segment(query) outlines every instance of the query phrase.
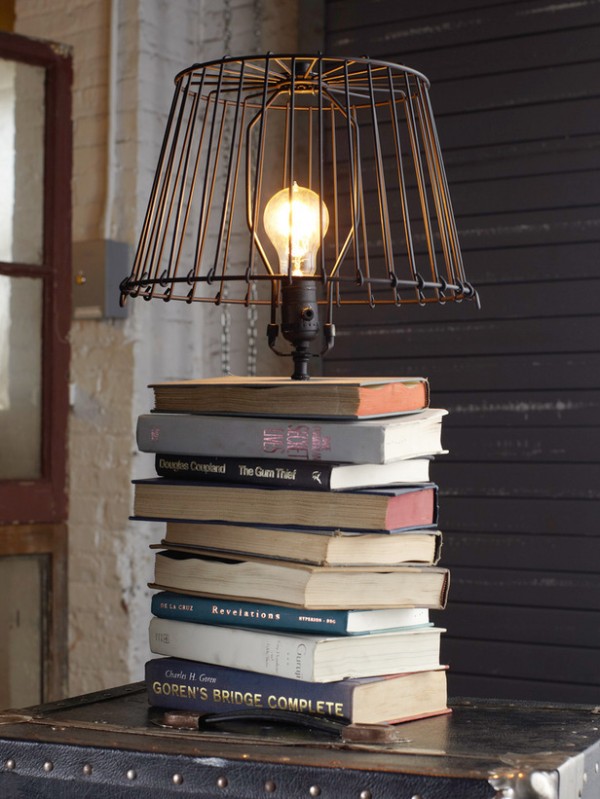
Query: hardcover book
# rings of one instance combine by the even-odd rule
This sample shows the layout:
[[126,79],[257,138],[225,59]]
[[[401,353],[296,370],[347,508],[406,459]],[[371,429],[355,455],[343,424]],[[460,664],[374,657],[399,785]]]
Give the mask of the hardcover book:
[[430,458],[417,458],[395,461],[383,464],[344,464],[319,461],[296,461],[292,463],[282,459],[270,459],[214,456],[165,454],[158,453],[155,459],[155,467],[158,475],[170,479],[244,484],[325,491],[378,486],[402,483],[412,484],[429,481]]
[[388,377],[376,378],[338,378],[314,377],[307,381],[296,381],[283,377],[248,377],[226,376],[225,377],[157,383],[151,385],[155,399],[155,410],[159,411],[256,415],[267,413],[295,417],[345,417],[352,418],[417,411],[427,407],[429,400],[429,388],[427,380],[421,377],[399,378]]
[[291,419],[197,414],[175,413],[153,413],[140,415],[137,422],[136,436],[138,448],[143,452],[168,453],[179,455],[269,458],[292,461],[320,461],[361,464],[368,463],[380,464],[408,458],[430,457],[444,452],[441,443],[442,419],[447,410],[429,408],[418,413],[370,420],[344,421],[332,419],[314,420],[299,418]]
[[437,487],[430,483],[413,486],[397,486],[325,493],[317,491],[294,490],[236,485],[196,483],[156,478],[134,481],[134,515],[143,518],[190,521],[220,521],[242,524],[309,527],[367,531],[386,531],[434,526],[437,520]]
[[350,723],[380,723],[406,721],[447,712],[446,675],[444,669],[378,677],[352,679],[323,683],[294,680],[205,663],[171,658],[158,658],[145,663],[145,678],[149,705],[163,708],[188,711],[200,714],[224,713],[241,709],[278,710],[327,717]]
[[330,567],[255,558],[244,560],[224,560],[179,550],[169,550],[156,553],[153,588],[220,598],[279,604],[294,607],[336,609],[365,609],[411,607],[441,608],[445,606],[448,591],[449,573],[447,569],[429,566]]
[[257,526],[243,526],[231,524],[167,522],[163,546],[181,546],[242,556],[248,555],[310,563],[317,565],[392,565],[410,562],[428,564],[435,564],[439,558],[441,546],[441,531],[429,529],[390,533],[367,533],[311,528],[280,528]]
[[441,628],[427,627],[363,636],[346,636],[326,637],[207,625],[153,617],[149,629],[150,648],[153,653],[310,682],[331,682],[348,678],[367,677],[436,669],[440,667],[439,659]]
[[246,627],[277,631],[302,632],[311,634],[342,635],[366,634],[404,628],[429,625],[429,611],[425,608],[394,608],[374,610],[333,610],[319,609],[310,611],[285,606],[210,598],[166,591],[162,591],[153,595],[151,603],[151,611],[155,616],[199,623]]

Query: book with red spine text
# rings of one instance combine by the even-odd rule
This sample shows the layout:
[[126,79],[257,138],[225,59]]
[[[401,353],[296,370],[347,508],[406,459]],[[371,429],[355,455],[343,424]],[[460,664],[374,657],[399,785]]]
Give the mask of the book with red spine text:
[[447,410],[429,408],[418,413],[393,416],[377,419],[346,420],[334,419],[286,418],[263,416],[240,416],[176,413],[157,413],[141,414],[137,421],[136,436],[138,447],[142,452],[169,453],[176,455],[270,458],[291,461],[319,461],[360,464],[369,463],[382,464],[401,459],[431,457],[444,452],[441,440],[442,422]]

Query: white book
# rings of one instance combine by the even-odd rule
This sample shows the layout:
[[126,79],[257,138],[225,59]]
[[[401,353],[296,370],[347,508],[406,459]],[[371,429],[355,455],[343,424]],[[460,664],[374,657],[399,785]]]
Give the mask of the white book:
[[285,633],[275,633],[253,629],[214,626],[154,617],[149,624],[150,649],[153,653],[312,682],[330,682],[347,678],[374,676],[429,670],[440,667],[439,656],[441,627],[422,627],[366,636],[343,636],[331,637]]

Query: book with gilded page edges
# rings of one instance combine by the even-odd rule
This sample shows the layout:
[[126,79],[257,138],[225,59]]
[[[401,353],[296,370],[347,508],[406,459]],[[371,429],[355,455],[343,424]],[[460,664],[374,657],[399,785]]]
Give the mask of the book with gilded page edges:
[[423,377],[400,378],[390,377],[357,378],[344,377],[338,378],[314,377],[307,381],[298,381],[283,377],[250,377],[225,376],[216,378],[165,382],[152,384],[156,411],[192,413],[207,413],[304,417],[336,417],[357,418],[419,411],[429,405],[429,382]]
[[437,520],[437,487],[432,483],[404,486],[348,490],[328,493],[294,489],[281,489],[272,487],[172,481],[161,477],[134,481],[134,515],[141,518],[189,521],[221,521],[240,524],[307,527],[367,531],[389,531],[434,526]]

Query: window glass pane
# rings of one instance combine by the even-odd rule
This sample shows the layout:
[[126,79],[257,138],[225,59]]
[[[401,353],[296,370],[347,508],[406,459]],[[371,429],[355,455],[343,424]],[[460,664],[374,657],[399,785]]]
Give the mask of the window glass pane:
[[42,279],[13,278],[0,274],[0,479],[36,478],[41,476],[41,353]]
[[0,607],[4,610],[0,615],[0,635],[2,642],[0,649],[0,708],[17,708],[39,703],[42,698],[42,645],[41,632],[42,628],[41,603],[45,558],[41,556],[12,556],[0,558]]
[[43,68],[0,59],[0,261],[41,264],[43,252],[43,216],[44,90],[45,72]]

